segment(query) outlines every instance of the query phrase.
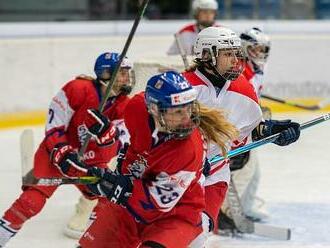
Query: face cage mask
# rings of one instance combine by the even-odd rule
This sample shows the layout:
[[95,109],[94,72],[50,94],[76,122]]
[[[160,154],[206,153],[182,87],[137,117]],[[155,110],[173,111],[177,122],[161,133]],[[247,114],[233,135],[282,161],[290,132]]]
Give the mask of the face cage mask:
[[[268,46],[256,43],[255,44],[247,46],[246,51],[247,49],[247,55],[249,60],[250,60],[258,66],[263,66],[266,64],[269,54],[270,51],[270,47]],[[257,47],[261,47],[263,48],[262,51],[256,52]]]
[[[128,95],[131,93],[131,92],[135,84],[135,77],[134,72],[131,71],[133,70],[130,70],[129,75],[129,82],[128,82],[125,84],[118,86],[118,84],[116,84],[116,82],[113,84],[112,89],[114,91],[119,93],[117,94]],[[98,78],[98,80],[102,85],[106,86],[110,83],[111,77],[108,79],[106,79]],[[110,76],[110,73],[107,74]],[[107,73],[106,71],[105,73]]]
[[[192,109],[191,113],[190,120],[191,121],[189,126],[179,126],[175,128],[171,127],[166,123],[164,115],[166,114],[167,109],[162,109],[158,108],[159,115],[158,117],[158,121],[159,123],[166,133],[171,134],[173,135],[175,139],[183,139],[189,136],[195,128],[199,126],[200,122],[200,110],[199,106],[195,100],[194,102],[190,103],[192,105]],[[183,105],[186,106],[188,105]]]
[[240,76],[243,71],[245,67],[245,61],[242,49],[241,47],[237,48],[232,48],[224,49],[222,50],[228,51],[232,50],[235,55],[235,56],[238,61],[236,66],[230,70],[226,70],[226,72],[222,73],[221,73],[217,67],[217,64],[216,59],[220,52],[218,49],[218,53],[215,46],[213,46],[212,49],[212,55],[210,54],[211,59],[210,57],[209,61],[210,61],[212,65],[214,70],[225,79],[231,81],[235,80]]

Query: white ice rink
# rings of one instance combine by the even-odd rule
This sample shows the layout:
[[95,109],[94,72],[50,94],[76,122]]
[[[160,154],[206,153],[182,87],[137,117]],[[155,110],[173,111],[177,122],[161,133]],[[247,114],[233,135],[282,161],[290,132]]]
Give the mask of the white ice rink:
[[[330,247],[330,125],[330,121],[303,131],[301,138],[296,144],[283,148],[270,144],[259,149],[259,156],[261,163],[261,183],[259,195],[266,200],[271,214],[270,224],[292,228],[292,241],[276,241],[250,235],[246,235],[239,239],[212,237],[207,247],[235,248],[266,247],[282,248],[302,247],[307,248]],[[47,203],[42,213],[28,222],[12,241],[8,244],[7,248],[73,248],[75,244],[74,240],[65,237],[62,233],[64,226],[74,210],[74,206],[79,196],[78,192],[73,186],[62,186]],[[19,135],[23,129],[14,129],[10,130],[0,131],[0,159],[1,163],[0,170],[0,213],[8,208],[20,193],[21,178],[19,144]],[[320,115],[319,113],[288,116],[300,121],[305,121]],[[43,127],[34,128],[38,140],[41,138]],[[288,117],[283,114],[275,116],[282,119]]]

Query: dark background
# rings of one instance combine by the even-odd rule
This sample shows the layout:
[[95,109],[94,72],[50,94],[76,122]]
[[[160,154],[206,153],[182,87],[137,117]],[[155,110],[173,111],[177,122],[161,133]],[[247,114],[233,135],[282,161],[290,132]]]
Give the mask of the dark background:
[[[0,0],[0,22],[47,21],[68,21],[91,20],[121,20],[132,19],[135,15],[139,0]],[[330,0],[218,0],[219,4],[219,8],[218,19],[330,19]],[[192,18],[191,9],[191,0],[150,0],[145,18],[150,19],[185,19]]]

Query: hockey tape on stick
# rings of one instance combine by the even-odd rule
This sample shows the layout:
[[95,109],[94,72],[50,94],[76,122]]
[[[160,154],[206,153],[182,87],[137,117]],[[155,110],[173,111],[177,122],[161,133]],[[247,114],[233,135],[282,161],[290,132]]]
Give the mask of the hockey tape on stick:
[[[225,159],[231,158],[261,146],[274,141],[280,136],[280,132],[276,134],[272,135],[257,141],[230,151],[228,153],[226,157],[219,155],[217,155],[210,160],[210,164],[214,164]],[[328,120],[330,119],[330,113],[325,114],[319,117],[306,122],[302,124],[301,123],[300,129],[303,130]]]
[[[105,94],[98,108],[99,111],[102,112],[106,104],[107,100],[108,99],[113,85],[117,77],[118,72],[123,60],[125,57],[128,49],[134,36],[136,30],[140,21],[143,16],[148,4],[149,0],[143,0],[142,4],[140,6],[139,10],[129,34],[125,44],[122,52],[121,53],[120,58],[111,76],[110,82],[108,83]],[[84,142],[82,146],[79,151],[79,157],[82,158],[85,151],[92,136],[88,133]]]
[[96,183],[99,179],[95,177],[85,176],[87,177],[67,178],[37,178],[34,176],[33,169],[34,142],[34,137],[32,129],[25,129],[22,133],[20,137],[20,145],[22,177],[22,183],[24,186],[33,185],[56,186],[63,184],[87,184]]
[[322,101],[318,104],[309,106],[308,105],[304,105],[297,103],[288,101],[278,98],[263,94],[262,93],[261,97],[272,101],[284,104],[302,109],[307,110],[313,111],[322,109],[323,108],[330,104],[330,99],[326,99]]

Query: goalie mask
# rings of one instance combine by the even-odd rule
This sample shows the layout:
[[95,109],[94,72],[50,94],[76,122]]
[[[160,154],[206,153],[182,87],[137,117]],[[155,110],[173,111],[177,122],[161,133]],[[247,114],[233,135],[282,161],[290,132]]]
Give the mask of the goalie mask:
[[199,125],[199,109],[196,101],[197,93],[182,75],[174,71],[170,71],[154,76],[148,80],[145,92],[145,98],[148,110],[160,127],[160,131],[165,132],[169,134],[173,134],[175,138],[181,139],[187,137],[193,130],[193,129]]
[[241,45],[241,40],[236,34],[236,33],[229,29],[224,27],[208,27],[200,32],[197,37],[194,48],[194,52],[197,61],[213,71],[216,74],[218,74],[227,80],[233,80],[237,79],[244,69],[245,63]]
[[264,33],[258,28],[255,27],[243,33],[240,36],[242,43],[244,54],[247,59],[251,61],[258,66],[263,66],[267,61],[269,55],[270,49],[270,41],[269,36]]
[[[111,76],[115,69],[120,59],[120,55],[117,53],[102,53],[97,59],[94,66],[94,71],[97,77],[97,81],[102,84],[106,86],[110,82]],[[127,57],[125,57],[122,62],[115,81],[112,87],[112,91],[116,94],[114,95],[123,94],[128,95],[131,91],[134,85],[134,80],[131,79],[130,69],[133,67]]]

